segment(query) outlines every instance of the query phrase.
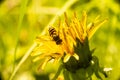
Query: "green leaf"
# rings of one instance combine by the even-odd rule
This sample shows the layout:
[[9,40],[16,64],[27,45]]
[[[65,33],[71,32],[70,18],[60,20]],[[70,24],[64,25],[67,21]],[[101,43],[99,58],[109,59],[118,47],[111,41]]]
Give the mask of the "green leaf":
[[93,67],[92,65],[93,69],[94,73],[95,73],[96,77],[102,80],[101,76],[99,74],[100,66],[99,65],[99,61],[97,57],[95,56],[94,55],[92,60],[94,61]]
[[87,73],[87,78],[91,78],[94,72],[93,71],[93,67],[91,65],[86,69]]

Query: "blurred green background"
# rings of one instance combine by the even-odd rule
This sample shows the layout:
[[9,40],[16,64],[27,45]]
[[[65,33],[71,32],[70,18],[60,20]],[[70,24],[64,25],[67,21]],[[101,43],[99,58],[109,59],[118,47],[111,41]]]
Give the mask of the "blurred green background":
[[[71,1],[69,0],[28,0],[26,8],[20,6],[23,4],[24,0],[0,0],[0,80],[8,80],[10,76],[13,71],[14,65],[18,64],[21,59],[25,54],[30,47],[34,42],[36,36],[40,34],[44,29],[61,8],[63,7],[66,2]],[[120,0],[78,0],[78,1],[69,7],[66,11],[67,14],[69,18],[72,17],[74,12],[76,12],[79,19],[80,18],[81,18],[82,11],[84,10],[87,12],[88,16],[87,22],[89,23],[91,21],[98,15],[101,15],[102,20],[107,18],[108,20],[96,33],[92,38],[90,41],[90,47],[91,49],[96,48],[96,50],[94,54],[95,55],[99,58],[100,64],[101,66],[114,68],[108,78],[104,78],[104,80],[120,80],[120,52],[119,54],[120,48],[120,41],[119,43],[120,37]],[[13,79],[16,80],[49,80],[49,79],[56,71],[58,67],[54,65],[48,64],[45,70],[46,71],[41,72],[37,71],[40,62],[33,63],[31,57],[28,57],[26,61],[21,66]],[[22,9],[24,13],[25,11],[21,26],[19,23],[20,13],[22,13]],[[62,14],[60,17],[63,21],[64,19]],[[93,76],[93,80],[97,80],[94,75]],[[16,55],[15,52],[15,48],[17,48]],[[55,25],[58,21],[56,20]],[[16,59],[15,63],[14,59]],[[63,80],[61,79],[59,78],[59,80]],[[13,56],[17,55],[16,56],[16,57]]]

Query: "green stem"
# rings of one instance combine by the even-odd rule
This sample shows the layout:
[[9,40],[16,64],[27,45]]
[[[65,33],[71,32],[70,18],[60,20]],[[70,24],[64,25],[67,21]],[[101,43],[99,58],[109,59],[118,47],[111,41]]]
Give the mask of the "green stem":
[[25,54],[21,60],[16,67],[9,80],[12,80],[14,76],[20,67],[28,57],[32,51],[36,46],[38,44],[34,43],[31,47]]
[[64,80],[71,80],[70,75],[69,76],[70,72],[65,69],[63,70]]
[[57,80],[57,79],[61,72],[63,68],[63,67],[62,63],[59,67],[57,72],[52,80]]

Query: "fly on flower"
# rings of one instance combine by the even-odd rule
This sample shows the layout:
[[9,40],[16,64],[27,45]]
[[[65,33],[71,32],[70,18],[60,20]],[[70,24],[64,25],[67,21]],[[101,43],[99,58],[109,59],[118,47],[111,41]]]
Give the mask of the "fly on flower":
[[50,27],[49,30],[49,34],[53,39],[56,43],[58,45],[62,43],[62,39],[60,39],[60,37],[58,33],[55,29],[54,27]]
[[[101,79],[101,78],[98,73],[99,72],[103,73],[106,77],[106,75],[99,65],[99,61],[97,57],[96,56],[92,56],[92,54],[94,51],[95,50],[90,50],[89,45],[89,41],[90,39],[100,26],[108,20],[101,20],[101,22],[98,18],[100,17],[96,17],[94,21],[88,24],[87,23],[87,15],[85,11],[83,11],[82,18],[82,20],[79,20],[76,15],[75,13],[73,17],[71,20],[71,22],[68,22],[68,19],[66,13],[65,14],[65,22],[59,24],[61,25],[57,26],[59,27],[59,31],[57,31],[54,27],[50,27],[48,30],[49,35],[40,36],[36,38],[36,42],[38,45],[33,51],[32,56],[36,56],[36,57],[33,61],[43,60],[43,63],[41,63],[41,69],[44,69],[45,65],[51,60],[54,60],[54,62],[59,62],[57,61],[62,60],[63,69],[65,69],[69,72],[71,73],[75,73],[79,70],[81,69],[85,69],[85,78],[81,78],[81,80],[86,80],[88,77],[89,79],[94,72],[96,76]],[[76,80],[75,78],[74,80]]]
[[33,62],[35,62],[39,60],[43,60],[43,63],[41,63],[39,69],[43,69],[42,70],[46,67],[45,66],[49,61],[54,60],[54,62],[60,61],[59,60],[63,54],[63,52],[61,51],[63,51],[61,47],[60,46],[62,42],[62,40],[59,35],[59,34],[55,28],[53,27],[49,27],[48,31],[49,33],[49,35],[48,36],[44,35],[46,36],[37,36],[35,42],[36,40],[36,42],[38,45],[33,51],[31,55],[32,56],[36,56],[34,60],[33,58]]

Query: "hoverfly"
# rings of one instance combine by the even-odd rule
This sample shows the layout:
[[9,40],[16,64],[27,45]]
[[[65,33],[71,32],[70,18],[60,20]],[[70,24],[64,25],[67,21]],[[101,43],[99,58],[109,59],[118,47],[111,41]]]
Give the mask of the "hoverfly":
[[56,43],[58,45],[62,43],[62,39],[60,39],[60,37],[55,28],[54,27],[50,27],[49,30],[49,34]]
[[40,64],[39,70],[42,69],[43,69],[47,62],[54,60],[54,62],[58,61],[61,57],[63,54],[63,50],[61,46],[62,46],[61,43],[62,45],[62,40],[59,35],[59,31],[58,33],[57,30],[53,27],[49,27],[48,30],[49,35],[41,36],[37,36],[35,42],[36,40],[36,42],[38,45],[33,51],[31,55],[32,56],[38,56],[32,61],[35,62],[39,60],[44,60],[42,64]]

